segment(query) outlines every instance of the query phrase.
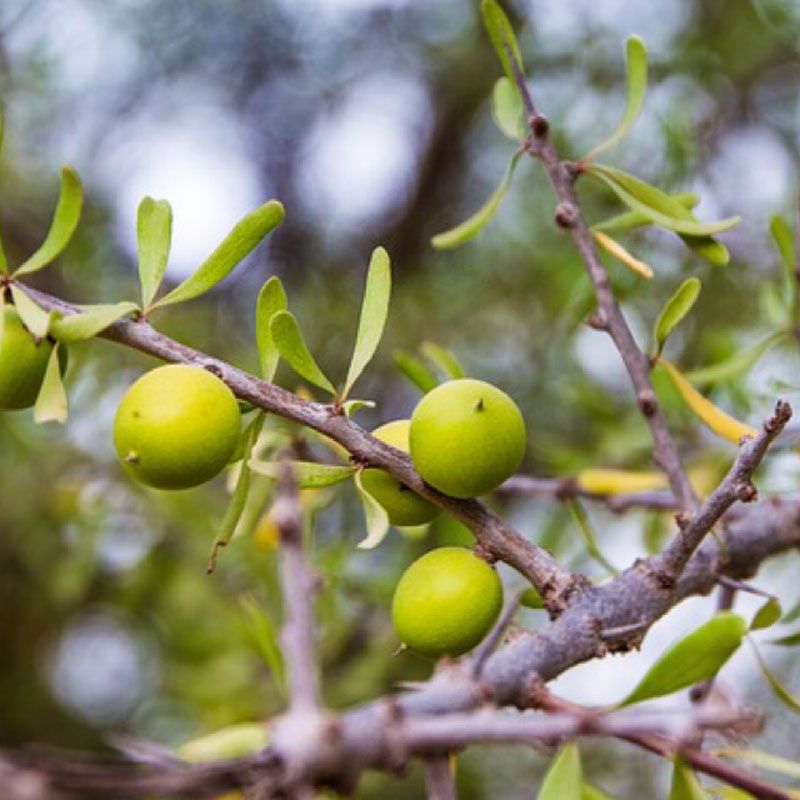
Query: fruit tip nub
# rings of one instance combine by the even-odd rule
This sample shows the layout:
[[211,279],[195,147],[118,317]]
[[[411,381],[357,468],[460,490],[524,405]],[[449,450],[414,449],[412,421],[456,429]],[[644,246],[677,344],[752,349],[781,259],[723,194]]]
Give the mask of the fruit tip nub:
[[481,398],[475,403],[474,410],[478,412],[479,412],[483,411],[485,407],[483,398]]

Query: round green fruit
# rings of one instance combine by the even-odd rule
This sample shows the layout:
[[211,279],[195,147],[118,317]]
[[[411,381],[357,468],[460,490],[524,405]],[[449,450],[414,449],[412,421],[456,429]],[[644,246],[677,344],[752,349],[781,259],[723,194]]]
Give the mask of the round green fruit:
[[0,341],[0,410],[7,410],[27,408],[34,404],[42,384],[53,346],[47,338],[38,342],[23,324],[16,309],[11,306],[4,306],[2,311],[3,317],[2,337]]
[[446,655],[454,657],[471,650],[485,637],[497,619],[502,606],[503,595],[502,584],[495,570],[470,550],[456,547],[446,547],[431,551],[417,560],[406,570],[396,588],[392,611],[394,626],[403,644],[417,653],[434,658]]
[[[388,513],[389,521],[395,526],[416,526],[429,522],[439,515],[440,509],[417,494],[383,470],[374,468],[365,469],[362,475],[362,484],[365,490],[377,500]],[[373,431],[373,435],[380,440],[407,453],[409,448],[409,420],[397,420],[385,424]]]
[[458,498],[470,498],[484,494],[496,488],[515,472],[523,457],[526,445],[525,424],[518,407],[508,395],[488,383],[470,379],[459,379],[441,384],[423,397],[412,415],[410,430],[410,452],[416,468],[425,481],[443,493]]
[[142,483],[160,489],[182,489],[199,485],[209,480],[221,471],[232,457],[240,435],[240,412],[235,396],[222,381],[204,369],[183,365],[168,365],[150,371],[133,384],[125,395],[118,409],[114,425],[114,444],[119,458],[131,475]]

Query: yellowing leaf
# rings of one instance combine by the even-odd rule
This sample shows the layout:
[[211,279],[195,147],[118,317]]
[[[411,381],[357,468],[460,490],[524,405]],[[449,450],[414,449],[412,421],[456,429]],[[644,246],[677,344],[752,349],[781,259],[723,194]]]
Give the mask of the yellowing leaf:
[[669,485],[664,473],[656,471],[637,471],[599,468],[588,468],[579,471],[576,477],[576,483],[584,491],[604,496],[666,489]]
[[594,230],[593,235],[598,244],[607,252],[612,255],[629,268],[641,276],[651,279],[654,273],[652,269],[647,263],[636,258],[615,240],[602,231]]

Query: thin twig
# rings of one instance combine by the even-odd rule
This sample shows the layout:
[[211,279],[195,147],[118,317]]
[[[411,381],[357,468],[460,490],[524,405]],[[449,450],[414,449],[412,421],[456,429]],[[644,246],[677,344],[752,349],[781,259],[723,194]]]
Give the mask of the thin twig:
[[470,661],[472,673],[475,677],[479,677],[485,663],[488,658],[500,642],[519,607],[524,591],[517,591],[508,601],[492,630],[474,651]]
[[428,800],[457,800],[455,780],[451,767],[449,757],[445,755],[434,755],[423,759],[423,768]]

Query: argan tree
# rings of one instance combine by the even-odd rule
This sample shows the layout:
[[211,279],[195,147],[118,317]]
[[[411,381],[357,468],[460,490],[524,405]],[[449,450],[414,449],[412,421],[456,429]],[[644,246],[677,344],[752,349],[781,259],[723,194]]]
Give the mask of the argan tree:
[[[131,490],[156,505],[156,490],[196,488],[225,471],[230,498],[205,562],[191,565],[220,581],[238,543],[258,537],[264,553],[276,551],[283,599],[279,636],[264,610],[250,603],[248,613],[273,678],[286,688],[285,706],[268,718],[216,729],[174,751],[137,738],[112,736],[113,758],[32,747],[9,749],[0,755],[0,796],[7,798],[308,797],[327,792],[354,793],[366,771],[401,772],[412,762],[421,762],[429,798],[454,798],[459,753],[477,743],[537,747],[553,755],[537,796],[543,800],[607,797],[581,762],[581,745],[588,737],[608,739],[614,750],[633,745],[672,763],[671,799],[797,796],[754,770],[765,767],[797,777],[797,765],[745,747],[765,720],[723,684],[726,663],[747,639],[769,688],[795,713],[800,703],[771,671],[754,633],[798,617],[756,580],[762,563],[800,546],[800,494],[759,497],[753,476],[773,445],[794,454],[781,436],[791,417],[790,405],[775,396],[756,427],[737,420],[708,398],[709,391],[745,377],[772,348],[797,346],[796,252],[791,224],[775,216],[771,230],[783,272],[774,279],[772,329],[727,357],[690,369],[668,357],[671,335],[691,314],[701,292],[701,279],[691,274],[661,299],[648,342],[635,338],[610,275],[630,270],[627,298],[648,292],[655,269],[621,241],[639,229],[659,229],[681,240],[697,269],[726,270],[731,255],[718,237],[739,224],[737,217],[705,222],[695,212],[696,194],[667,192],[609,163],[643,108],[648,79],[646,45],[634,35],[626,44],[627,99],[618,130],[580,157],[562,154],[526,68],[511,23],[495,0],[482,0],[481,15],[502,71],[492,92],[493,121],[514,144],[506,172],[492,196],[466,221],[432,238],[433,247],[446,251],[468,245],[498,214],[519,162],[531,158],[552,186],[554,223],[572,244],[592,288],[582,314],[586,324],[611,340],[629,378],[628,404],[638,412],[624,423],[648,431],[645,457],[628,468],[599,465],[547,476],[519,474],[527,445],[547,424],[547,410],[534,410],[464,368],[449,349],[426,341],[417,354],[395,352],[395,365],[423,395],[415,407],[369,433],[357,420],[375,404],[354,390],[378,351],[390,311],[392,272],[389,252],[379,245],[371,255],[349,368],[344,376],[327,376],[308,347],[281,281],[273,275],[255,298],[255,375],[160,332],[170,312],[212,290],[285,219],[283,205],[273,199],[244,217],[194,273],[174,288],[161,290],[170,252],[172,213],[168,201],[143,198],[136,219],[141,297],[102,304],[72,303],[34,287],[29,278],[59,259],[80,221],[83,189],[75,171],[65,167],[53,222],[41,247],[17,265],[0,253],[0,409],[30,408],[37,423],[67,422],[68,399],[63,379],[83,343],[104,339],[166,362],[137,379],[122,398],[110,438]],[[396,534],[418,540],[444,519],[461,530],[460,546],[430,548],[404,570],[390,603],[397,645],[434,665],[432,675],[344,710],[325,707],[318,653],[323,622],[318,596],[345,588],[324,585],[338,565],[320,565],[316,541],[323,516],[356,496],[363,506],[363,535],[349,542],[345,557],[355,559]],[[688,597],[714,593],[718,612],[663,652],[625,696],[600,707],[578,706],[550,690],[548,683],[577,664],[637,649],[655,623]],[[516,495],[541,496],[558,501],[557,536],[577,539],[601,573],[591,577],[568,567],[547,540],[497,514],[498,499]],[[639,513],[649,552],[619,571],[605,554],[591,519],[595,505],[625,516]],[[616,203],[614,216],[596,219],[583,205],[584,190]],[[522,607],[541,609],[548,619],[533,631],[514,620]],[[740,593],[757,594],[764,601],[751,619],[735,611]],[[702,427],[728,447],[722,462],[695,435]],[[671,712],[650,702],[685,694],[692,701]],[[280,362],[287,370],[291,391],[274,382]],[[798,643],[790,629],[771,640],[784,646]],[[503,589],[500,566],[511,575]]]

